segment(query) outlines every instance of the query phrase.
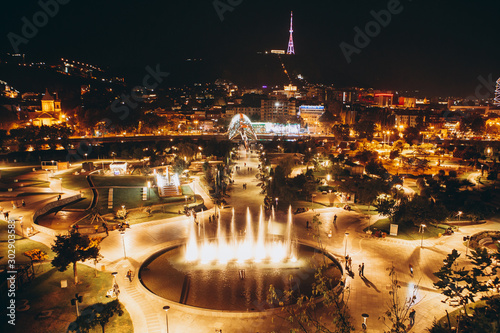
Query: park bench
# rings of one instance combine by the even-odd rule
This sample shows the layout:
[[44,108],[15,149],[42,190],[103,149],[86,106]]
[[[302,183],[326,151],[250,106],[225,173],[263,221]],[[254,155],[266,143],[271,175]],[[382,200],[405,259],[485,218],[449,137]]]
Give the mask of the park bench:
[[485,246],[487,244],[493,243],[493,239],[491,237],[487,237],[485,238],[484,238],[480,240],[479,240],[478,244],[481,246]]

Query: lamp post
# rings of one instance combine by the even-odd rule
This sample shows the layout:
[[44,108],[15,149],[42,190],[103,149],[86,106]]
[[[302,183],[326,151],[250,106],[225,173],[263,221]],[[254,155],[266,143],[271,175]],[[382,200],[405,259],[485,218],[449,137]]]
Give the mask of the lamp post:
[[83,154],[85,155],[86,162],[88,159],[87,158],[88,154],[87,153]]
[[349,234],[348,232],[345,232],[345,254],[344,258],[348,257],[347,256],[347,242]]
[[185,203],[187,209],[187,195],[185,195]]
[[84,296],[79,296],[79,295],[77,292],[75,295],[75,298],[71,299],[71,305],[75,305],[76,307],[76,312],[77,318],[78,318],[80,314],[79,312],[79,308],[78,303],[82,303],[83,297]]
[[469,242],[471,238],[471,236],[464,236],[463,239],[464,243],[465,241],[467,242],[466,249],[466,253],[465,257],[469,256],[468,255]]
[[147,184],[147,198],[149,201],[150,197],[150,193],[151,181],[148,181]]
[[421,249],[423,246],[423,239],[424,233],[426,226],[425,224],[420,224],[420,228],[419,232],[422,234],[421,241]]
[[122,240],[124,255],[124,259],[127,259],[126,252],[124,237],[125,237],[125,231],[124,230],[120,231],[120,232]]
[[112,274],[113,278],[113,283],[112,287],[113,293],[117,298],[118,300],[118,298],[119,292],[120,294],[118,283],[117,285],[116,277],[118,273],[117,272],[113,272]]
[[464,212],[460,211],[458,213],[459,222],[460,222],[461,216],[463,213]]
[[163,309],[165,311],[166,315],[166,333],[169,333],[168,318],[168,311],[170,308],[170,306],[164,306]]
[[278,208],[278,204],[279,198],[277,197],[275,198],[276,206],[276,210]]

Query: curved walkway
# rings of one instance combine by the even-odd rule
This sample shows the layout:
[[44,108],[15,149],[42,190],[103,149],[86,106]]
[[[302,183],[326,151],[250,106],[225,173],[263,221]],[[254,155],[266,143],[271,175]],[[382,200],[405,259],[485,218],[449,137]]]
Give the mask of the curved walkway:
[[[365,263],[365,280],[356,275],[352,278],[348,277],[346,282],[350,289],[349,305],[356,329],[361,332],[362,313],[370,314],[367,332],[381,332],[387,327],[378,319],[387,308],[390,280],[386,269],[394,264],[402,285],[401,296],[407,296],[418,285],[417,304],[415,308],[417,312],[415,325],[410,332],[424,332],[432,323],[433,319],[443,317],[445,309],[453,310],[441,301],[445,298],[432,287],[435,280],[433,273],[439,269],[445,256],[453,249],[465,252],[462,236],[488,229],[499,230],[499,224],[491,221],[481,225],[462,227],[453,236],[424,240],[422,248],[420,241],[405,241],[389,237],[384,239],[370,237],[362,231],[370,223],[360,214],[332,207],[294,215],[294,233],[303,239],[313,241],[313,235],[305,228],[307,220],[311,221],[314,214],[320,214],[322,241],[329,251],[341,259],[347,252],[352,258],[354,272],[360,263]],[[133,320],[135,333],[164,332],[166,328],[163,306],[169,305],[168,319],[170,332],[214,332],[216,328],[226,332],[251,332],[288,331],[286,323],[282,319],[263,316],[255,318],[230,318],[214,317],[210,312],[200,313],[186,311],[175,303],[160,299],[146,290],[137,279],[136,273],[144,259],[170,242],[182,240],[187,237],[191,220],[183,215],[173,218],[134,225],[126,231],[123,239],[117,231],[110,232],[101,245],[104,260],[100,264],[105,265],[108,272],[118,271],[117,280],[121,290],[120,299],[125,305]],[[258,157],[242,151],[238,163],[241,168],[234,176],[234,183],[228,203],[230,207],[221,213],[223,223],[229,223],[233,207],[236,215],[237,228],[243,227],[247,206],[253,216],[257,216],[263,200],[255,175],[257,171]],[[203,196],[209,211],[201,216],[202,224],[213,211],[213,206],[207,195],[195,181],[196,193]],[[277,212],[276,227],[284,230],[287,213]],[[31,238],[49,245],[53,238],[39,233]],[[130,269],[135,272],[133,282],[126,280],[126,272]],[[415,272],[413,278],[409,273],[409,264],[413,265]],[[336,225],[332,224],[334,214],[338,216]],[[327,236],[331,229],[332,238]],[[245,182],[248,189],[242,189]],[[214,227],[207,224],[207,229]]]

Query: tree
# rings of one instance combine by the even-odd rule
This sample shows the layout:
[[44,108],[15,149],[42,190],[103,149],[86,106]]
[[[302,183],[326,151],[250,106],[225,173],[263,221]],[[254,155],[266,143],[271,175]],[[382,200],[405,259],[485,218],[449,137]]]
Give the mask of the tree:
[[332,132],[336,139],[340,141],[344,141],[349,139],[350,132],[350,128],[349,125],[345,124],[335,124],[332,128]]
[[74,332],[80,332],[84,333],[88,332],[100,324],[103,333],[105,333],[105,326],[115,314],[122,316],[124,312],[120,303],[117,299],[112,301],[107,303],[97,303],[86,308],[82,312],[75,322],[71,323],[67,331]]
[[365,167],[365,171],[369,174],[376,175],[381,177],[385,175],[387,171],[383,165],[382,162],[376,159],[373,159],[368,162]]
[[58,235],[52,248],[55,254],[55,256],[51,263],[55,267],[61,272],[64,272],[71,263],[73,267],[75,286],[78,282],[77,267],[77,262],[97,257],[99,254],[99,247],[98,243],[92,242],[88,236],[76,232],[69,235]]
[[[393,265],[388,269],[391,280],[391,288],[389,292],[390,298],[388,304],[388,308],[384,315],[380,317],[380,318],[389,329],[388,333],[402,333],[407,332],[410,310],[415,303],[417,298],[418,287],[416,285],[408,298],[400,295],[401,283],[397,278],[397,274]],[[387,319],[388,323],[385,323]]]
[[[315,279],[312,288],[312,295],[308,296],[300,293],[292,288],[286,289],[280,297],[272,284],[270,287],[267,299],[269,304],[276,304],[280,306],[287,304],[296,304],[293,306],[286,306],[281,309],[287,314],[284,319],[294,326],[291,331],[294,332],[309,332],[310,330],[315,332],[338,333],[348,333],[354,331],[352,320],[347,304],[349,295],[349,288],[339,288],[335,285],[335,281],[329,273],[329,266],[324,259],[318,262],[312,263],[315,269]],[[321,222],[317,213],[312,220],[312,226],[315,233],[314,238],[317,242],[321,252],[325,251],[321,241],[320,230]],[[316,311],[320,305],[325,310],[328,321]],[[320,299],[319,303],[316,301]]]
[[458,305],[463,305],[464,312],[467,316],[467,304],[474,301],[477,293],[488,290],[486,283],[479,281],[477,277],[484,276],[484,268],[491,265],[491,261],[485,249],[483,250],[470,251],[473,258],[473,262],[476,267],[469,269],[465,267],[458,267],[457,259],[461,256],[455,248],[443,261],[443,265],[438,272],[433,273],[439,280],[433,285],[442,291],[442,294],[448,297],[452,300],[458,301]]
[[389,217],[389,219],[392,219],[396,206],[396,200],[387,195],[381,195],[377,200],[375,204],[374,205],[379,213],[380,215]]
[[25,253],[23,254],[29,258],[30,258],[33,271],[34,273],[34,263],[37,262],[42,262],[48,259],[48,254],[43,251],[39,249],[34,249],[32,250],[23,252]]
[[353,128],[357,135],[360,139],[366,139],[372,141],[375,130],[375,126],[374,122],[366,120],[356,123]]

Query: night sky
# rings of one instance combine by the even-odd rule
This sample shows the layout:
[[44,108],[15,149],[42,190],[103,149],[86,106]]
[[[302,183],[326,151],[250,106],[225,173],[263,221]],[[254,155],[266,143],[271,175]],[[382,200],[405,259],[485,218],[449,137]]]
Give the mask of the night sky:
[[[497,35],[500,5],[498,1],[471,1],[401,0],[402,13],[393,15],[390,24],[382,29],[359,54],[353,54],[351,64],[346,61],[339,46],[342,41],[354,45],[354,26],[364,30],[366,24],[374,19],[369,12],[387,9],[389,1],[292,1],[231,0],[240,4],[225,13],[223,22],[214,8],[212,0],[198,1],[185,1],[73,0],[59,7],[59,12],[26,44],[20,45],[20,51],[28,54],[31,60],[63,57],[93,63],[140,79],[145,66],[160,63],[162,70],[174,72],[174,79],[193,77],[202,81],[226,76],[241,84],[267,84],[265,75],[254,75],[262,65],[257,52],[273,49],[287,49],[290,10],[294,11],[294,34],[297,57],[290,63],[290,72],[303,74],[310,82],[332,83],[341,86],[355,84],[383,89],[419,90],[432,95],[473,95],[480,75],[487,79],[490,73],[495,80],[500,76],[500,46]],[[6,35],[11,32],[21,35],[22,17],[26,16],[31,22],[33,15],[41,9],[37,1],[16,0],[3,3],[0,18],[1,53],[14,52]],[[186,65],[186,58],[202,58],[203,62],[198,65]],[[266,66],[276,65],[276,71],[280,70],[278,61],[272,58]]]

